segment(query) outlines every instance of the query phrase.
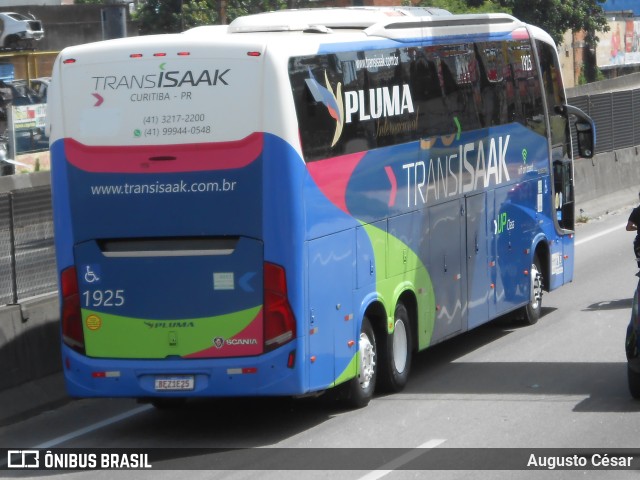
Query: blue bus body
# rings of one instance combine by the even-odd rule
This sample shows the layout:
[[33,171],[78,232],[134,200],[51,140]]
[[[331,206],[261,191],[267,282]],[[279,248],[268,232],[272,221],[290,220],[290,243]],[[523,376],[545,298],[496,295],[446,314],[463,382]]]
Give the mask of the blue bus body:
[[[532,324],[539,318],[542,289],[553,290],[573,279],[573,198],[572,155],[568,118],[553,107],[566,103],[554,46],[545,35],[506,16],[498,16],[499,29],[479,28],[472,34],[417,34],[414,25],[393,26],[388,36],[339,33],[323,37],[304,31],[287,34],[251,31],[251,17],[225,32],[199,29],[190,34],[111,42],[67,49],[57,59],[52,98],[52,176],[58,269],[60,273],[64,372],[69,392],[74,397],[122,396],[153,399],[228,396],[304,395],[339,387],[354,406],[366,405],[376,384],[393,392],[407,382],[411,354],[520,308]],[[61,102],[67,91],[84,92],[72,107]],[[457,29],[474,23],[461,16]],[[480,17],[488,26],[494,17]]]

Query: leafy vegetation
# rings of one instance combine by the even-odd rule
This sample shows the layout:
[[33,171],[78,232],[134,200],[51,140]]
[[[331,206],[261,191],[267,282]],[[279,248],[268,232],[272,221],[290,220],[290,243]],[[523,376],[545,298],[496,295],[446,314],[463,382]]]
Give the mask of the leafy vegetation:
[[[587,42],[595,47],[598,41],[597,32],[608,31],[607,21],[602,6],[603,0],[422,0],[420,5],[439,7],[455,13],[477,13],[500,12],[509,13],[526,22],[540,27],[547,31],[557,43],[561,43],[564,33],[569,30],[587,32]],[[294,6],[298,8],[306,5],[307,0],[226,0],[225,9],[221,11],[221,0],[145,0],[134,14],[140,25],[140,33],[145,34],[177,32],[199,25],[221,23],[228,23],[238,16]],[[76,3],[103,3],[105,0],[76,0]]]

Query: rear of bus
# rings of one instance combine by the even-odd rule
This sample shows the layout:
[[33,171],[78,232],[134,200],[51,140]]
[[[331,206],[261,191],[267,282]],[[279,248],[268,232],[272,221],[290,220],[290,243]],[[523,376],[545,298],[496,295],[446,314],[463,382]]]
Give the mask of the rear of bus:
[[[61,304],[64,374],[71,397],[113,396],[160,397],[263,395],[298,392],[303,387],[295,363],[296,329],[289,298],[285,266],[265,257],[263,226],[264,145],[280,144],[262,129],[264,45],[169,35],[108,41],[65,49],[55,64],[50,103],[50,123],[54,217]],[[289,235],[284,225],[280,235]]]

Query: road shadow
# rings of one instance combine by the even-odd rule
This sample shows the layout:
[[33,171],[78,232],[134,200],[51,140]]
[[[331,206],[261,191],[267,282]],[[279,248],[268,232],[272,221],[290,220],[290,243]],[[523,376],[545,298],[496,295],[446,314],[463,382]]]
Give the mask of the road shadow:
[[[509,321],[509,317],[504,317],[435,346],[414,356],[411,378],[403,393],[442,395],[499,395],[581,396],[585,398],[574,406],[573,412],[627,413],[640,411],[640,403],[632,398],[628,390],[626,362],[547,362],[543,361],[525,362],[471,362],[457,361],[462,357],[507,335],[519,328],[536,328]],[[539,322],[544,323],[544,317],[554,309],[545,309]]]
[[624,309],[630,311],[632,307],[633,303],[633,298],[613,300],[607,300],[599,302],[594,303],[588,306],[581,311],[594,311],[615,310]]
[[0,365],[2,369],[2,375],[0,375],[0,392],[60,371],[61,367],[61,354],[59,326],[58,322],[53,321],[44,323],[37,323],[33,327],[30,320],[18,321],[10,318],[0,317],[5,324],[4,328],[8,330],[8,334],[0,330]]

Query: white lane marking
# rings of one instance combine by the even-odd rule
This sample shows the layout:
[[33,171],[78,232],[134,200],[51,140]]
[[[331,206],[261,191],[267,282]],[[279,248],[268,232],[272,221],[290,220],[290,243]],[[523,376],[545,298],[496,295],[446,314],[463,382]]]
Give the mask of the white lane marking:
[[134,409],[115,416],[61,436],[41,444],[32,448],[37,449],[41,449],[50,448],[58,445],[86,434],[110,425],[131,417],[153,408],[151,405],[143,405]]
[[609,234],[617,230],[619,230],[623,229],[626,225],[626,223],[625,223],[615,227],[609,228],[609,229],[579,240],[575,241],[574,245],[577,246],[584,243],[594,240],[598,238]]
[[403,465],[415,459],[424,453],[422,450],[435,448],[445,442],[447,440],[441,439],[432,439],[414,449],[371,472],[358,479],[361,480],[377,480],[385,476],[394,471]]

